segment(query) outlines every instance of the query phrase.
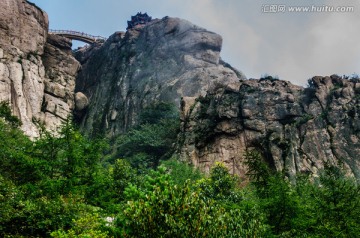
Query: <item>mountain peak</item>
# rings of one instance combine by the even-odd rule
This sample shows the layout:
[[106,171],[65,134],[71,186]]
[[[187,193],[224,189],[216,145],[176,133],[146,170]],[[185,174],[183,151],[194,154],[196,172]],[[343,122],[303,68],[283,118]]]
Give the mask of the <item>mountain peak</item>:
[[[99,129],[106,131],[113,135],[124,132],[137,123],[139,112],[145,107],[157,101],[167,101],[179,106],[182,97],[195,97],[206,94],[208,89],[218,84],[237,85],[239,80],[246,78],[239,71],[235,71],[220,59],[220,54],[222,43],[222,36],[206,30],[180,18],[165,17],[161,19],[155,19],[143,26],[128,29],[125,35],[117,33],[112,36],[99,48],[91,55],[83,65],[77,81],[77,91],[81,91],[91,99],[88,110],[81,120],[85,130],[89,132]],[[84,51],[76,57],[80,59],[88,52]],[[119,115],[115,118],[110,116],[115,114]],[[101,114],[101,122],[97,121]],[[89,51],[94,51],[90,47]]]

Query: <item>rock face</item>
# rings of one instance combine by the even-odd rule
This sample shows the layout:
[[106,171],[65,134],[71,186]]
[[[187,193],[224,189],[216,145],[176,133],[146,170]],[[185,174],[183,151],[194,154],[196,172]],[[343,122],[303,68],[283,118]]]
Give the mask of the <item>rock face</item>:
[[69,54],[71,51],[71,43],[65,39],[47,35],[48,27],[48,18],[46,13],[32,4],[22,0],[5,0],[1,2],[0,15],[0,101],[8,101],[14,114],[19,117],[22,123],[22,130],[31,137],[35,137],[39,134],[37,128],[34,122],[37,121],[44,123],[46,128],[53,130],[70,114],[74,106],[73,93],[75,85],[75,78],[79,63]]
[[[158,101],[172,102],[180,108],[182,121],[179,139],[179,152],[182,159],[190,162],[206,171],[218,160],[227,164],[231,172],[243,176],[247,169],[244,163],[244,154],[247,149],[254,149],[260,152],[267,163],[274,169],[284,170],[291,179],[298,173],[310,173],[316,175],[325,163],[337,164],[341,162],[348,172],[360,180],[360,79],[347,80],[335,75],[328,77],[313,77],[308,88],[303,88],[281,80],[268,79],[246,80],[244,75],[220,59],[222,37],[181,19],[168,17],[153,20],[145,25],[137,25],[127,31],[114,33],[104,44],[95,44],[81,49],[75,54],[78,61],[72,56],[71,41],[65,38],[48,34],[48,19],[46,13],[29,2],[22,0],[1,0],[0,7],[0,101],[8,101],[14,114],[22,120],[22,130],[31,137],[38,136],[36,121],[43,122],[46,128],[54,131],[73,112],[88,135],[100,133],[112,137],[122,133],[137,124],[139,115],[142,109]],[[75,81],[81,63],[81,71]]]
[[120,32],[114,34],[101,46],[96,46],[80,50],[75,57],[82,63],[82,69],[77,79],[76,90],[84,93],[89,98],[89,107],[81,119],[81,123],[85,132],[91,133],[100,132],[110,136],[114,136],[127,130],[137,123],[140,111],[145,107],[157,101],[163,101],[172,102],[179,106],[182,97],[196,97],[200,95],[205,95],[208,89],[213,88],[220,84],[236,89],[239,85],[238,81],[245,78],[241,73],[233,69],[221,60],[219,56],[222,44],[221,36],[194,25],[187,21],[176,18],[166,17],[160,20],[153,20],[144,26],[140,25],[128,30],[126,33]]
[[55,131],[61,124],[65,120],[70,116],[71,116],[75,107],[75,97],[74,99],[75,84],[77,73],[80,68],[80,63],[72,56],[71,45],[71,40],[66,38],[54,35],[48,35],[47,42],[42,58],[45,69],[45,85],[43,106],[41,114],[44,116],[42,119],[48,129]]
[[222,86],[205,96],[190,101],[185,98],[182,104],[182,136],[180,149],[181,157],[184,161],[189,161],[206,171],[217,161],[222,161],[227,165],[231,172],[244,176],[247,168],[244,164],[244,154],[247,149],[254,149],[260,152],[267,163],[275,169],[285,171],[291,179],[298,172],[317,174],[319,169],[323,168],[325,162],[336,165],[341,162],[349,173],[360,179],[360,80],[344,80],[338,76],[334,75],[330,77],[313,77],[311,87],[305,89],[282,80],[242,80],[238,90]]
[[78,115],[83,129],[88,134],[100,133],[112,137],[124,132],[136,124],[141,110],[147,106],[157,101],[173,102],[181,108],[182,130],[179,141],[179,152],[183,160],[190,162],[207,172],[216,161],[222,161],[227,164],[231,172],[244,176],[247,169],[244,163],[244,152],[250,148],[258,150],[272,168],[285,171],[291,179],[298,173],[310,173],[316,175],[326,162],[334,164],[342,162],[349,173],[360,179],[360,134],[359,82],[346,80],[334,75],[330,77],[314,77],[310,88],[295,86],[288,82],[274,79],[248,80],[239,72],[224,62],[219,57],[222,41],[220,36],[180,19],[167,17],[129,29],[126,33],[122,32],[115,33],[102,45],[96,45],[79,50],[76,56],[83,66],[76,83],[76,91],[84,93],[90,105]]
[[25,54],[32,53],[42,55],[46,41],[48,25],[48,15],[40,9],[24,0],[1,0],[0,17],[0,41],[3,50],[18,56],[22,53]]

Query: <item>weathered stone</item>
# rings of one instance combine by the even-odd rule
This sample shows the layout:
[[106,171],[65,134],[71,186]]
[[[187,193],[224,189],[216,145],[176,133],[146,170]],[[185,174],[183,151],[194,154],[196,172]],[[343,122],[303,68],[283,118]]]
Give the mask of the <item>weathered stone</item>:
[[245,118],[251,118],[252,114],[252,111],[249,109],[243,109],[242,112],[242,117]]
[[46,103],[45,111],[51,113],[57,117],[61,118],[62,120],[66,120],[69,115],[70,115],[71,111],[68,104],[62,100],[56,97],[54,97],[48,94],[45,94],[45,105]]
[[[181,98],[184,97],[184,113],[188,113],[193,104],[191,98],[205,95],[210,88],[215,88],[219,85],[226,85],[236,91],[239,79],[246,79],[241,73],[222,61],[219,57],[222,43],[222,39],[220,35],[208,31],[182,19],[166,17],[162,19],[156,19],[143,26],[129,29],[124,36],[118,33],[111,36],[101,47],[95,46],[80,50],[76,56],[82,63],[82,69],[76,82],[76,91],[84,92],[90,99],[88,110],[82,117],[82,128],[87,133],[94,131],[103,131],[112,136],[120,134],[135,125],[138,121],[139,113],[146,107],[158,101],[170,102],[180,107]],[[222,112],[225,117],[236,117],[232,110]],[[116,120],[111,120],[114,109],[118,112]],[[102,124],[109,126],[99,128]]]
[[1,0],[0,17],[0,47],[4,49],[11,47],[15,47],[25,54],[31,53],[38,54],[42,54],[46,41],[48,25],[48,18],[46,13],[34,5],[22,0]]
[[[35,120],[45,123],[46,128],[54,130],[70,115],[73,107],[74,101],[73,97],[75,85],[75,77],[80,64],[69,54],[70,50],[69,40],[61,37],[51,36],[47,38],[48,24],[47,14],[33,4],[22,0],[5,0],[1,2],[0,15],[0,100],[9,102],[13,113],[21,120],[22,124],[21,129],[29,136],[33,138],[38,136],[38,129],[34,122]],[[53,117],[48,114],[53,112]]]
[[109,118],[113,121],[116,120],[118,113],[116,110],[112,110],[111,113],[111,117]]
[[85,109],[88,106],[89,102],[87,96],[80,92],[77,92],[75,95],[75,108],[77,111],[81,111]]
[[[184,141],[179,151],[183,160],[190,161],[203,170],[208,172],[216,161],[224,161],[230,171],[244,177],[246,172],[244,161],[244,152],[248,149],[255,149],[261,152],[266,162],[275,169],[285,171],[290,178],[294,178],[296,173],[310,173],[317,177],[326,162],[336,165],[341,161],[349,174],[360,179],[360,117],[359,100],[354,93],[355,83],[339,77],[318,77],[312,79],[312,88],[305,89],[285,81],[255,80],[242,81],[238,91],[215,90],[208,92],[206,97],[198,102],[197,106],[182,119],[188,123],[183,125],[181,137]],[[209,118],[215,124],[205,129],[203,123]],[[224,117],[224,111],[234,111],[229,115],[238,115],[235,117]],[[227,103],[222,102],[221,98],[227,98]],[[238,108],[243,109],[238,114]]]
[[352,87],[345,87],[347,88],[343,88],[341,92],[342,96],[347,99],[350,99],[354,97],[354,92]]
[[194,108],[196,101],[196,97],[183,97],[182,100],[181,106],[181,110],[182,114],[181,115],[181,119],[185,118],[187,116],[192,112],[190,111]]
[[54,46],[59,49],[60,49],[64,52],[66,52],[70,54],[72,50],[71,47],[72,47],[72,43],[71,39],[66,38],[58,35],[53,34],[49,34],[47,38],[47,43],[48,43],[53,46]]
[[68,90],[63,86],[61,84],[48,81],[45,84],[45,92],[49,94],[53,95],[57,97],[64,98],[66,97],[66,94]]

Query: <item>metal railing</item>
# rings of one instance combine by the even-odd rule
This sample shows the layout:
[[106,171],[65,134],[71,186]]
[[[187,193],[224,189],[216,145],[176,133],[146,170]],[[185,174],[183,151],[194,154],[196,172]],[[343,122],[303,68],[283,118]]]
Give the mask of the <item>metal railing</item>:
[[49,32],[50,34],[65,35],[75,36],[83,38],[85,38],[94,42],[100,41],[104,41],[108,38],[100,36],[95,36],[82,32],[75,31],[69,30],[54,30],[50,29]]

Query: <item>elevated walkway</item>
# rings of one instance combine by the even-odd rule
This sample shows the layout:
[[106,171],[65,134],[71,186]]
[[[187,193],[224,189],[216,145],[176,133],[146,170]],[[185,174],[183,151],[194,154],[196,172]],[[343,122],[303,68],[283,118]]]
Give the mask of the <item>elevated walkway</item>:
[[49,30],[48,34],[53,34],[58,35],[74,40],[78,40],[86,43],[91,44],[98,42],[104,42],[107,38],[99,36],[95,36],[82,32],[67,30]]

